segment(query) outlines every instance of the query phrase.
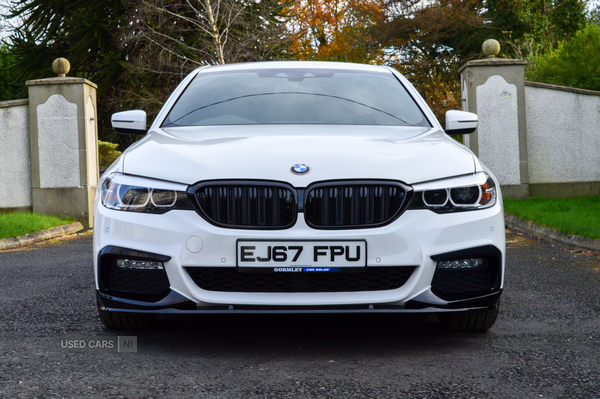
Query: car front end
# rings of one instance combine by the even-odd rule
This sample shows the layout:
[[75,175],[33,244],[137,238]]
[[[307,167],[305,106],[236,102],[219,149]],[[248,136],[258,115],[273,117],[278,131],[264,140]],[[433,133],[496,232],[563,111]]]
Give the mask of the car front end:
[[[429,122],[392,126],[384,124],[247,123],[227,110],[227,121],[195,126],[164,123],[194,77],[189,77],[173,95],[145,137],[133,146],[102,176],[96,200],[94,242],[96,288],[100,314],[107,327],[132,328],[144,325],[149,315],[161,313],[318,312],[436,312],[449,328],[485,330],[495,322],[503,284],[505,251],[504,216],[499,185],[492,174],[469,150],[446,135],[415,90],[402,77],[387,71],[404,86]],[[291,71],[289,62],[266,67]],[[314,76],[320,77],[319,67],[330,71],[331,64],[318,64]],[[300,79],[295,75],[287,80],[296,84]]]

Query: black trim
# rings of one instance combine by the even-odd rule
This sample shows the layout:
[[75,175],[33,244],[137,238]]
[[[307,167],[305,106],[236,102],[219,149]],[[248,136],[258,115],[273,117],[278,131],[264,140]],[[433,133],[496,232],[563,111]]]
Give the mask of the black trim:
[[148,131],[148,129],[130,129],[126,128],[116,127],[113,126],[113,128],[117,133],[125,135],[146,135]]
[[324,308],[312,307],[271,307],[251,306],[245,307],[229,305],[227,306],[215,306],[199,307],[194,310],[184,310],[172,308],[167,308],[154,310],[142,309],[126,309],[111,307],[106,307],[104,310],[116,312],[122,312],[142,314],[195,314],[199,315],[214,314],[315,314],[424,314],[454,312],[468,312],[479,313],[483,311],[492,309],[494,307],[477,307],[461,309],[449,309],[427,308],[411,309],[400,307],[389,307],[378,305],[360,305],[349,307],[336,307],[336,306]]
[[[129,274],[138,273],[145,279],[149,279],[155,283],[151,292],[138,292],[119,287],[116,291],[111,285],[112,270],[117,259],[124,259],[141,260],[161,262],[165,263],[172,258],[169,256],[114,246],[106,246],[98,253],[98,279],[100,291],[105,294],[122,298],[147,302],[154,302],[163,298],[168,295],[170,285],[165,270],[149,271],[145,270],[133,271],[129,271]],[[131,278],[133,276],[119,276]]]
[[478,309],[485,308],[491,309],[498,306],[502,294],[502,290],[497,291],[497,292],[479,297],[461,300],[449,301],[444,300],[435,295],[431,290],[427,290],[406,303],[405,308],[408,309],[425,309],[458,310]]
[[97,291],[96,293],[99,303],[106,308],[111,308],[139,310],[160,310],[169,309],[192,310],[196,309],[196,303],[183,296],[175,291],[169,290],[169,293],[161,299],[155,302],[148,302],[117,297]]
[[172,258],[169,256],[163,255],[120,247],[114,246],[105,246],[99,253],[99,257],[110,255],[114,257],[126,257],[137,260],[148,260],[160,262],[167,262]]
[[335,314],[352,313],[430,313],[468,311],[478,312],[483,310],[496,308],[500,303],[501,292],[483,297],[469,300],[449,302],[443,301],[428,291],[407,302],[405,306],[382,304],[337,305],[327,306],[272,306],[250,305],[223,305],[197,306],[195,302],[174,291],[170,291],[168,295],[156,302],[142,302],[108,295],[97,291],[96,295],[100,305],[109,311],[136,313],[178,314],[318,314],[331,313]]
[[501,251],[496,247],[492,245],[487,245],[485,246],[476,247],[434,255],[433,254],[430,258],[435,261],[442,261],[459,259],[463,259],[485,257],[491,256],[501,258]]
[[475,128],[471,128],[455,129],[445,130],[446,134],[451,135],[462,135],[474,133],[477,128],[476,126]]
[[431,256],[431,259],[438,262],[465,259],[483,258],[483,265],[472,269],[442,269],[436,268],[431,284],[431,291],[438,297],[444,300],[451,301],[483,297],[500,291],[502,279],[502,253],[498,248],[492,245],[482,246],[445,253]]

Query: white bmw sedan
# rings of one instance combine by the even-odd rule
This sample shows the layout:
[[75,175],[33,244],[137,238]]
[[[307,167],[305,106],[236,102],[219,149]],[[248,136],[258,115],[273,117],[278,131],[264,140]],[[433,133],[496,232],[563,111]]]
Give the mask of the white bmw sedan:
[[172,94],[148,130],[145,111],[127,111],[112,115],[113,128],[122,134],[145,134],[144,138],[130,147],[102,176],[95,202],[94,261],[98,308],[102,322],[109,328],[124,329],[146,327],[158,313],[325,313],[429,312],[437,314],[441,323],[452,330],[486,330],[496,322],[503,283],[505,256],[504,217],[499,185],[492,173],[465,147],[446,134],[468,134],[477,128],[477,116],[463,111],[448,111],[444,130],[420,95],[402,75],[388,67],[338,63],[302,62],[273,62],[204,67],[192,72]]

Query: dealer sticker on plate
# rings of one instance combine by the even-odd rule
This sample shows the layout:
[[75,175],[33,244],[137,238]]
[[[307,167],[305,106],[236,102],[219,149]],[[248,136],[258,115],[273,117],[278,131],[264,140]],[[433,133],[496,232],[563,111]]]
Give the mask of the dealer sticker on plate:
[[278,272],[337,272],[352,268],[366,268],[367,256],[367,246],[365,240],[315,241],[281,241],[243,240],[239,239],[237,243],[237,266],[241,268],[261,269],[265,271]]

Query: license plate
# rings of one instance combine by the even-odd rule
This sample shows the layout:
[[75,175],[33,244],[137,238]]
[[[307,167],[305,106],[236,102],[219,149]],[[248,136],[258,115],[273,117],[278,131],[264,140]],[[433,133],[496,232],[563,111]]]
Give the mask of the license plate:
[[367,246],[365,240],[314,241],[287,241],[237,240],[237,266],[241,269],[256,269],[253,271],[278,272],[339,272],[357,268],[365,268],[367,263]]

